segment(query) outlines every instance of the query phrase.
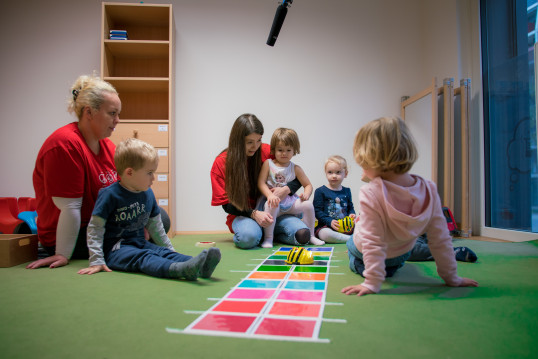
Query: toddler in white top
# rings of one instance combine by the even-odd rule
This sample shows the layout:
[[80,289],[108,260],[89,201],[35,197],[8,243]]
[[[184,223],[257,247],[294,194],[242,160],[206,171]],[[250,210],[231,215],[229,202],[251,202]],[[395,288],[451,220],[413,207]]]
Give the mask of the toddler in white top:
[[[258,182],[258,186],[263,195],[267,198],[265,205],[264,211],[270,214],[275,218],[283,214],[303,214],[303,221],[308,227],[311,234],[310,243],[316,245],[321,245],[325,243],[314,236],[315,213],[312,202],[308,201],[313,191],[313,187],[308,178],[301,167],[291,162],[291,158],[300,152],[300,144],[297,133],[294,130],[285,128],[278,128],[273,134],[271,141],[271,153],[276,159],[268,159],[263,163]],[[299,180],[304,189],[303,193],[299,195],[287,196],[283,201],[271,191],[272,188],[284,186],[296,178]],[[273,236],[275,221],[264,229],[264,240],[261,247],[270,248],[273,246]]]

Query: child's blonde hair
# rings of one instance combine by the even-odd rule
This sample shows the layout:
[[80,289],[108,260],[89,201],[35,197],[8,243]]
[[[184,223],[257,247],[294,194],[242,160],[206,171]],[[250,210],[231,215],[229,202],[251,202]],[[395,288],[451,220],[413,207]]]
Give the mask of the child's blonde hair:
[[293,129],[283,128],[277,128],[274,132],[272,136],[270,144],[271,148],[271,154],[274,154],[275,149],[278,144],[282,143],[283,145],[292,147],[295,155],[300,153],[300,144],[299,139],[297,133]]
[[344,157],[343,157],[339,155],[331,155],[325,162],[324,169],[326,172],[327,165],[332,162],[338,165],[344,170],[346,174],[348,173],[348,169],[347,162]]
[[130,138],[121,142],[117,147],[115,152],[114,159],[116,170],[119,175],[123,174],[128,167],[137,170],[143,167],[148,163],[153,163],[158,160],[158,154],[155,148],[151,145],[138,139]]
[[354,157],[357,163],[362,167],[379,170],[382,172],[392,171],[397,174],[402,174],[408,172],[417,159],[418,154],[414,139],[409,129],[406,125],[404,121],[396,117],[384,117],[372,121],[361,128],[356,135],[353,148]]

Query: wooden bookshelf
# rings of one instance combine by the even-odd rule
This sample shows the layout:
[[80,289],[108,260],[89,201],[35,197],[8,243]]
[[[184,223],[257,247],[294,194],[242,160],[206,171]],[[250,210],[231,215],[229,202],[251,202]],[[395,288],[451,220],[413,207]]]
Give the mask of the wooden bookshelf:
[[[153,187],[159,205],[167,211],[171,220],[170,233],[175,233],[174,178],[174,166],[173,157],[174,149],[173,82],[173,13],[171,4],[121,3],[102,2],[101,50],[101,77],[113,85],[119,93],[122,104],[121,121],[110,139],[117,144],[128,137],[135,137],[150,143],[159,151],[160,162]],[[128,40],[109,40],[109,30],[126,30]]]

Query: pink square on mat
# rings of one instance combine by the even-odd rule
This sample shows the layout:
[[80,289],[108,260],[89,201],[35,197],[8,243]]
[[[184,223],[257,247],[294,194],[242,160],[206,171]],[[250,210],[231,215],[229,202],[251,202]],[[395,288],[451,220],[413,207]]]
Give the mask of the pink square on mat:
[[230,315],[212,314],[208,314],[199,322],[191,329],[204,330],[220,331],[229,332],[246,332],[256,317],[250,316],[238,316]]
[[274,291],[273,289],[265,290],[267,289],[237,289],[230,293],[227,298],[242,299],[269,299],[273,295]]
[[299,337],[313,337],[316,321],[310,320],[291,320],[287,319],[265,318],[258,328],[255,334],[262,335],[288,336]]
[[298,301],[317,302],[321,302],[323,297],[323,292],[319,291],[301,291],[287,290],[283,290],[278,294],[278,299],[283,300],[294,300]]
[[228,301],[224,300],[211,310],[217,312],[226,312],[247,313],[251,313],[255,314],[260,312],[263,308],[266,305],[267,301]]

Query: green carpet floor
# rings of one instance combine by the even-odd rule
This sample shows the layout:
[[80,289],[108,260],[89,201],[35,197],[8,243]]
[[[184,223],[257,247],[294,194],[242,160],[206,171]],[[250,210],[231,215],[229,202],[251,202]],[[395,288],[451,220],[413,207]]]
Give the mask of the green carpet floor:
[[221,298],[247,274],[237,271],[249,271],[271,253],[271,249],[241,250],[235,248],[229,235],[207,235],[203,236],[176,236],[172,241],[178,251],[194,256],[201,250],[193,244],[206,240],[216,241],[223,254],[223,259],[212,279],[193,282],[158,279],[139,274],[115,272],[83,276],[76,274],[79,269],[87,266],[87,261],[74,261],[68,266],[55,269],[26,270],[24,265],[0,269],[0,358],[271,358],[538,358],[538,241],[522,243],[499,243],[455,239],[455,246],[465,245],[473,249],[480,259],[477,263],[459,263],[458,273],[479,281],[479,288],[449,288],[442,285],[433,262],[407,263],[397,275],[385,283],[381,293],[360,298],[341,294],[340,289],[346,285],[359,283],[362,279],[349,270],[345,245],[335,245],[326,301],[344,304],[325,306],[324,318],[345,319],[347,323],[323,322],[319,337],[329,339],[330,343],[304,343],[187,335],[166,333],[165,327],[184,328],[198,317],[184,310],[205,311],[215,303],[206,298]]

